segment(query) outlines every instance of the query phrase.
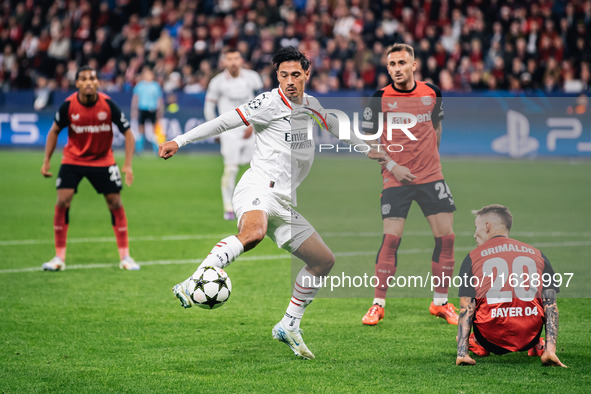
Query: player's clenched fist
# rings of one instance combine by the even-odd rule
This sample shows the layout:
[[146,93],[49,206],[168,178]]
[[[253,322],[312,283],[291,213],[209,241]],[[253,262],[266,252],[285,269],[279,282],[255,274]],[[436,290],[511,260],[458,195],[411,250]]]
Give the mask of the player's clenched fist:
[[159,157],[164,158],[165,160],[173,156],[178,151],[179,147],[179,145],[174,141],[168,141],[159,145]]

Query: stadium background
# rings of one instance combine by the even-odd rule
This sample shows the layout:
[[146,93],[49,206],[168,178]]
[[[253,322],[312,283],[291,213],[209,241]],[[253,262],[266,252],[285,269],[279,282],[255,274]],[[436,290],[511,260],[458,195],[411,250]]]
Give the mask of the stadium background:
[[[591,88],[591,1],[338,1],[180,1],[77,1],[3,1],[0,10],[0,146],[42,147],[57,106],[73,91],[76,68],[88,63],[101,72],[102,88],[129,114],[132,87],[138,82],[142,66],[152,67],[167,96],[167,104],[178,103],[179,112],[166,112],[165,131],[170,139],[203,121],[203,101],[208,82],[219,70],[221,53],[226,46],[239,48],[246,60],[246,66],[260,72],[267,90],[277,85],[270,61],[272,53],[280,46],[295,45],[312,59],[311,92],[321,96],[352,97],[370,96],[375,89],[388,83],[383,49],[395,41],[415,45],[418,64],[416,78],[438,84],[445,97],[497,97],[483,100],[446,100],[447,118],[464,122],[447,124],[442,154],[498,154],[516,157],[541,155],[589,156],[591,135],[577,124],[558,121],[558,135],[550,138],[547,134],[556,129],[547,118],[564,118],[567,114],[584,119],[589,116],[585,99]],[[473,133],[474,125],[454,113],[462,114],[467,103],[472,103],[470,110],[491,126],[486,132]],[[499,97],[573,97],[569,100],[523,102]],[[211,140],[197,146],[208,149],[216,149]],[[511,142],[493,141],[504,136]],[[59,142],[63,146],[66,136],[63,132]],[[529,136],[530,125],[537,144]],[[575,95],[582,95],[578,107]],[[465,141],[476,140],[476,146]]]
[[[588,335],[590,234],[589,197],[590,115],[584,100],[590,93],[591,1],[179,1],[26,1],[0,2],[0,167],[3,173],[0,253],[2,322],[0,326],[0,391],[99,391],[165,392],[206,391],[369,391],[368,380],[387,391],[585,391],[591,383],[588,372],[591,350]],[[561,272],[574,272],[575,287],[560,300],[561,324],[558,354],[570,370],[540,370],[539,362],[518,354],[479,360],[478,370],[455,370],[455,330],[419,312],[429,300],[410,298],[391,300],[387,318],[373,331],[364,330],[359,321],[369,299],[318,299],[306,314],[306,342],[318,354],[315,363],[295,363],[286,349],[271,341],[269,332],[289,296],[289,258],[266,239],[257,250],[229,268],[236,291],[229,304],[209,315],[175,306],[168,289],[194,267],[201,255],[221,236],[235,231],[235,224],[221,222],[218,182],[222,166],[219,155],[181,155],[165,164],[146,154],[133,160],[137,181],[123,195],[129,217],[132,254],[144,268],[133,277],[114,268],[117,256],[104,204],[84,182],[72,208],[68,271],[54,276],[36,270],[52,253],[51,221],[55,199],[53,182],[39,176],[43,144],[57,107],[73,89],[74,70],[86,62],[96,66],[103,81],[102,88],[129,114],[132,90],[143,64],[152,66],[170,101],[178,101],[179,111],[165,113],[169,138],[203,121],[202,106],[207,82],[218,71],[219,55],[225,46],[239,46],[250,67],[260,72],[267,89],[276,86],[269,56],[281,45],[297,45],[313,60],[311,91],[330,100],[354,101],[387,83],[382,50],[397,40],[417,47],[418,79],[433,81],[442,88],[446,113],[442,146],[445,172],[460,210],[456,213],[456,272],[463,254],[474,246],[472,209],[494,201],[508,205],[516,216],[516,235],[525,241],[542,248]],[[361,213],[349,208],[362,197],[371,202],[379,193],[379,175],[366,177],[369,166],[335,155],[327,160],[320,159],[301,190],[301,210],[317,227],[341,261],[359,262],[346,252],[358,247],[369,271],[379,243],[379,213],[373,202]],[[409,217],[399,273],[427,269],[432,238],[416,206]],[[361,181],[352,195],[350,183],[333,181],[351,176],[352,169]],[[367,230],[364,238],[354,240],[329,234]],[[207,141],[190,149],[217,151],[214,141]],[[52,161],[55,173],[60,155],[57,151]],[[327,214],[338,210],[339,221]]]
[[[98,69],[102,80],[101,90],[107,92],[129,114],[132,87],[139,81],[141,68],[146,65],[153,69],[167,96],[167,104],[178,103],[178,112],[166,112],[165,131],[170,139],[203,121],[202,105],[208,82],[219,70],[221,53],[225,47],[238,47],[245,57],[247,66],[259,72],[267,90],[277,85],[270,59],[277,47],[296,45],[312,59],[312,73],[308,88],[317,96],[366,97],[389,81],[385,65],[384,48],[395,41],[415,45],[418,65],[415,78],[438,84],[445,97],[497,97],[483,100],[446,100],[447,119],[457,120],[459,115],[479,112],[471,124],[465,115],[461,124],[447,124],[442,154],[497,154],[515,157],[543,155],[572,156],[589,156],[591,136],[581,125],[588,116],[586,97],[591,90],[591,1],[325,1],[146,1],[78,1],[3,1],[0,10],[0,146],[43,146],[54,112],[65,97],[73,91],[75,72],[80,65],[89,64]],[[498,97],[571,97],[552,102],[533,98],[530,103]],[[548,118],[563,118],[568,115],[580,118],[580,122],[559,120],[552,123]],[[484,121],[490,125],[489,130],[473,133]],[[216,149],[211,140],[197,146],[208,149]],[[493,142],[505,135],[507,141]],[[558,130],[558,135],[549,136],[552,130]],[[59,145],[66,143],[64,132]],[[476,140],[476,146],[465,141]],[[531,141],[530,130],[537,143]]]

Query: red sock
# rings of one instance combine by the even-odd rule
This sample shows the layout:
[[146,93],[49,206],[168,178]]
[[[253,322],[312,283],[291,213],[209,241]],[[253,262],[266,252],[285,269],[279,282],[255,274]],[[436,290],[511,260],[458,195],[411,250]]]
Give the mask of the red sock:
[[397,265],[397,250],[400,244],[401,238],[397,236],[389,234],[384,234],[383,241],[377,256],[376,263],[375,274],[378,279],[378,285],[375,289],[375,298],[385,299],[388,287],[387,281],[389,277],[394,276]]
[[124,259],[125,257],[129,256],[128,235],[128,231],[126,215],[123,207],[112,210],[111,211],[113,229],[115,234],[117,244],[120,257],[120,259]]
[[54,236],[55,250],[56,256],[60,258],[65,262],[66,249],[67,233],[69,225],[69,208],[61,207],[56,205],[55,209],[54,218]]
[[453,234],[440,237],[435,237],[435,246],[432,258],[432,273],[433,277],[438,277],[441,279],[440,286],[434,288],[434,291],[440,294],[447,294],[452,278],[455,264],[454,255],[454,245],[455,235]]

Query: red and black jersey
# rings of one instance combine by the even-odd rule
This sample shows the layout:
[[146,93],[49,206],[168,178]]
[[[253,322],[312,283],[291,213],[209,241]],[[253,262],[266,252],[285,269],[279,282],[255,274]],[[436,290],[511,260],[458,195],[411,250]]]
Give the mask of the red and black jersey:
[[558,289],[554,282],[554,271],[547,258],[537,249],[525,243],[506,237],[498,236],[488,240],[468,254],[464,260],[460,272],[462,284],[459,290],[459,297],[470,297],[476,299],[476,309],[473,322],[475,336],[488,349],[497,353],[526,350],[532,343],[536,343],[545,321],[541,293],[543,289]]
[[97,101],[90,105],[83,105],[78,98],[78,93],[71,94],[59,108],[54,119],[60,130],[68,126],[68,140],[63,152],[62,164],[68,164],[101,167],[109,166],[115,164],[113,153],[111,148],[113,137],[112,123],[115,123],[122,133],[128,132],[130,125],[123,112],[112,101],[109,96],[99,92]]
[[[400,90],[391,84],[375,92],[368,105],[364,110],[362,126],[365,133],[370,134],[375,134],[379,131],[379,127],[383,125],[380,143],[384,145],[381,149],[388,147],[387,151],[392,160],[401,165],[408,167],[413,174],[417,176],[414,184],[424,184],[443,179],[435,129],[444,117],[440,88],[432,84],[416,81],[412,90]],[[411,120],[403,114],[410,114],[416,117],[416,125],[407,129],[416,140],[411,139],[407,133],[399,128],[392,127],[391,138],[388,138],[388,116],[392,124],[408,124]],[[384,181],[384,189],[403,185],[386,169],[382,167],[382,174]],[[379,122],[381,112],[383,122]]]

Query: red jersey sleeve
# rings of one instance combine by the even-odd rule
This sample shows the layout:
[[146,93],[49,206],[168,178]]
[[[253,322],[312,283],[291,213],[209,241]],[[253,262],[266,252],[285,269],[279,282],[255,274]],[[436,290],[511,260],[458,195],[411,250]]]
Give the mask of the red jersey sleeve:
[[[443,179],[437,140],[435,125],[439,125],[444,116],[440,89],[435,86],[417,80],[413,89],[407,90],[400,90],[391,84],[375,92],[368,104],[364,109],[362,127],[367,134],[375,134],[380,138],[381,148],[398,164],[407,167],[417,177],[413,184],[425,184]],[[382,168],[382,173],[384,188],[403,186],[386,168]]]
[[68,127],[70,123],[68,113],[69,113],[70,101],[65,101],[62,104],[59,108],[54,117],[54,121],[57,125],[58,126],[60,131],[66,127]]

